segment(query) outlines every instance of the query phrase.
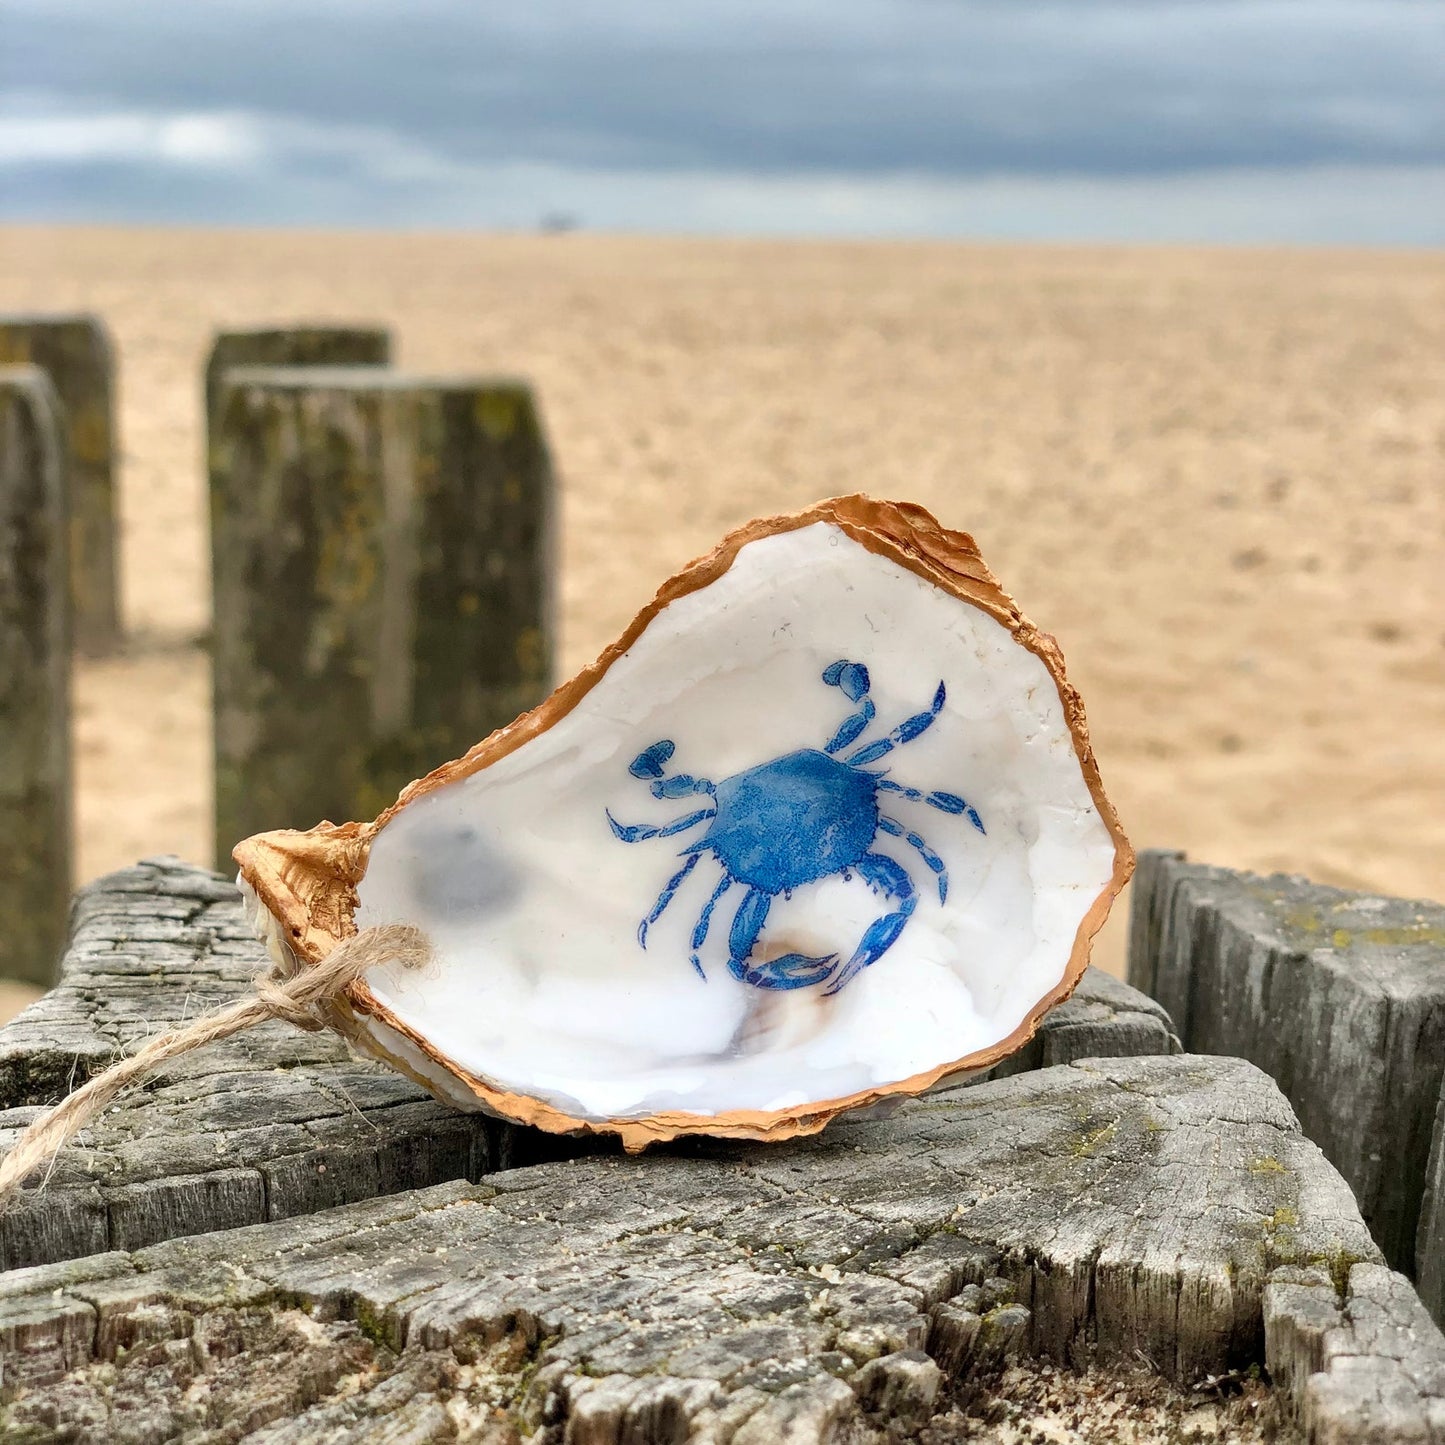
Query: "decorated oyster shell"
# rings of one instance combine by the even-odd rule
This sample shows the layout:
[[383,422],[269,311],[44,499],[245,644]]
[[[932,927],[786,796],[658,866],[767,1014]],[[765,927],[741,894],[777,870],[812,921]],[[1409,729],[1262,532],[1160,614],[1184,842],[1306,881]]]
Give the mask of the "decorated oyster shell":
[[762,1139],[812,1132],[842,1111],[995,1063],[1027,1041],[1046,1010],[1071,992],[1086,966],[1090,941],[1132,866],[1132,855],[1099,782],[1080,707],[1053,639],[1025,620],[985,567],[972,540],[914,507],[849,496],[744,527],[668,582],[617,643],[536,709],[416,784],[374,822],[257,835],[234,851],[274,948],[314,962],[358,928],[391,921],[418,924],[434,943],[435,963],[420,975],[376,968],[335,1007],[333,1024],[361,1050],[389,1062],[446,1100],[556,1131],[612,1130],[631,1148],[693,1132]]

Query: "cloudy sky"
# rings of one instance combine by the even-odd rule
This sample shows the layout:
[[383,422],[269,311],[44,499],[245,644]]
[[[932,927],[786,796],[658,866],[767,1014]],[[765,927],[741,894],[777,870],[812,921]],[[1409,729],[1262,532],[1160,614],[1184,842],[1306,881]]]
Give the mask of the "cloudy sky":
[[432,228],[530,227],[559,214],[598,228],[761,233],[1445,244],[1445,4],[1440,0],[527,0],[502,6],[473,0],[5,0],[0,26],[0,218]]

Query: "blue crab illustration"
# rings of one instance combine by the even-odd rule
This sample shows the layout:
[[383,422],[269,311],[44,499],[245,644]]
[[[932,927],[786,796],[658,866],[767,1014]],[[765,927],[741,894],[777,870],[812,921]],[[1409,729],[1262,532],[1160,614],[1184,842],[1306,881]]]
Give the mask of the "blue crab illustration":
[[[886,952],[901,934],[919,901],[910,875],[894,858],[873,849],[879,831],[906,841],[936,877],[940,903],[947,898],[948,878],[944,862],[915,830],[880,810],[878,794],[885,792],[967,819],[980,834],[986,831],[978,812],[958,794],[909,788],[867,767],[926,732],[943,708],[947,692],[941,680],[927,709],[908,718],[883,737],[854,747],[877,716],[866,665],[842,659],[825,668],[821,680],[860,706],[844,720],[822,750],[803,748],[716,782],[684,773],[664,773],[676,749],[673,739],[661,739],[636,756],[628,770],[660,800],[706,795],[710,804],[664,826],[625,825],[606,812],[614,836],[628,844],[676,836],[708,822],[707,833],[681,850],[687,862],[669,879],[637,933],[644,949],[648,934],[705,852],[713,854],[724,875],[699,914],[691,939],[690,963],[705,978],[699,955],[718,904],[733,885],[746,886],[729,933],[729,969],[736,979],[759,988],[789,990],[830,981],[824,995],[833,995]],[[837,953],[818,957],[793,952],[755,965],[751,961],[774,900],[798,887],[838,874],[847,882],[855,872],[893,906],[868,927],[851,958],[839,970]]]

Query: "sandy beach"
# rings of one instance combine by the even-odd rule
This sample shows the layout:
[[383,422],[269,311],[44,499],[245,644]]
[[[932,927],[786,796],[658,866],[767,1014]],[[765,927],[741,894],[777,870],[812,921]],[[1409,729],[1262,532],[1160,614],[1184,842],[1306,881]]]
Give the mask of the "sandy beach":
[[[123,656],[80,666],[76,682],[77,882],[157,851],[209,862],[208,564],[201,462],[201,364],[213,327],[305,319],[379,321],[393,326],[401,365],[422,370],[523,373],[537,384],[562,481],[561,660],[567,674],[594,657],[668,574],[742,520],[854,489],[918,501],[972,534],[1027,614],[1059,637],[1088,712],[1105,781],[1137,846],[1178,846],[1204,862],[1304,873],[1335,885],[1440,897],[1445,877],[1445,254],[1092,249],[675,240],[571,235],[490,237],[11,228],[0,230],[0,309],[95,309],[111,324],[120,354],[124,608],[131,639]],[[1119,970],[1125,929],[1120,909],[1100,944],[1099,961]]]

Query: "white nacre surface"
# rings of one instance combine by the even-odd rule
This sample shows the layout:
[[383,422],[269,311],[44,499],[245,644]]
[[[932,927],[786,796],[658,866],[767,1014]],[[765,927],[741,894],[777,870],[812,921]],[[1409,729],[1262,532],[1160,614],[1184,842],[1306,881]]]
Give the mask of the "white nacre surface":
[[[436,946],[436,963],[421,976],[375,969],[366,981],[382,1004],[462,1068],[507,1091],[535,1096],[580,1119],[786,1109],[900,1082],[1002,1041],[1064,976],[1080,921],[1113,874],[1114,844],[1086,786],[1056,686],[1043,663],[992,617],[856,543],[831,524],[819,523],[749,542],[720,579],[669,604],[573,710],[506,758],[404,806],[376,836],[359,893],[358,926],[403,921],[424,927]],[[946,865],[951,885],[944,905],[925,860],[903,839],[879,833],[873,848],[902,864],[918,893],[916,910],[883,956],[830,997],[826,983],[784,992],[736,981],[728,971],[728,931],[746,888],[736,884],[718,904],[698,975],[689,962],[691,932],[723,872],[705,852],[640,946],[637,928],[704,829],[628,844],[613,835],[606,813],[627,824],[665,825],[711,804],[706,795],[660,801],[627,768],[640,751],[666,737],[677,744],[666,771],[720,780],[804,747],[820,749],[857,705],[820,678],[827,665],[844,658],[867,665],[878,718],[842,756],[927,708],[941,679],[948,698],[929,729],[868,767],[910,787],[961,794],[983,818],[983,835],[965,817],[884,793],[882,810],[921,835]],[[790,953],[851,955],[871,922],[893,909],[856,874],[805,885],[774,902],[753,961]]]

